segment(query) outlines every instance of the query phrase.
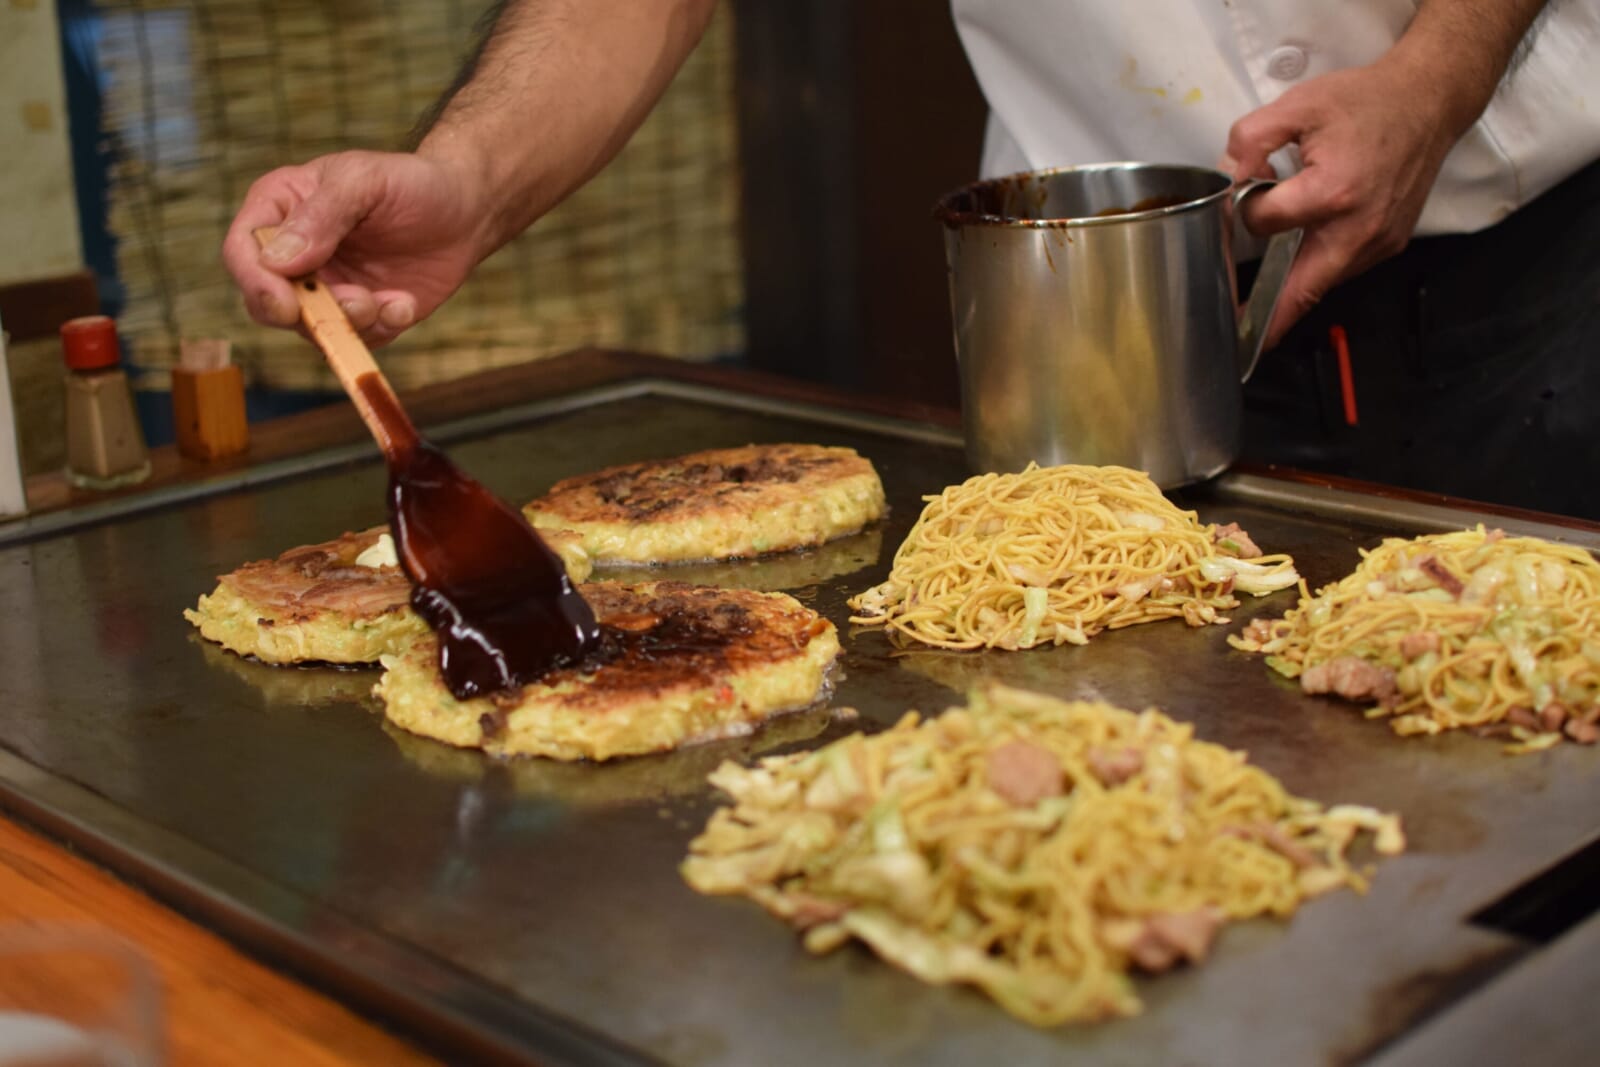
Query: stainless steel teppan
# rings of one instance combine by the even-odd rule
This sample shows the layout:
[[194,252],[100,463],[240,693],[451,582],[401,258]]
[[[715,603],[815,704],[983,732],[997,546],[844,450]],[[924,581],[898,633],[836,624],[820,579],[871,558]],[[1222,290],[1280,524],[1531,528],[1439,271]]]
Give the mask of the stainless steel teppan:
[[1018,471],[1029,462],[1115,464],[1144,469],[1165,489],[1219,474],[1238,456],[1243,382],[1255,368],[1266,327],[1299,243],[1300,230],[1273,236],[1246,307],[1238,306],[1233,257],[1234,217],[1241,199],[1268,183],[1235,184],[1222,172],[1188,166],[1118,163],[1026,173],[975,183],[947,195],[937,206],[945,237],[968,462],[975,471]]

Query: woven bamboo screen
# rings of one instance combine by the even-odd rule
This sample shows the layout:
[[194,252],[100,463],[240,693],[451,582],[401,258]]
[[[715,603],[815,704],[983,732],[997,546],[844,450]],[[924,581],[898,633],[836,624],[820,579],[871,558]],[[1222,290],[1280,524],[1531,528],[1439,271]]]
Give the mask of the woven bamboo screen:
[[[345,148],[393,148],[452,78],[484,0],[97,0],[104,20],[99,49],[106,77],[105,126],[117,149],[110,212],[127,300],[120,324],[149,387],[164,388],[181,337],[227,336],[251,380],[277,388],[334,388],[334,381],[314,351],[294,334],[257,327],[245,315],[217,252],[227,224],[251,181],[273,167]],[[700,359],[737,352],[743,343],[731,5],[722,5],[705,37],[652,115],[616,160],[591,183],[486,262],[448,304],[385,351],[382,362],[397,386],[411,386],[559,353],[591,342]]]

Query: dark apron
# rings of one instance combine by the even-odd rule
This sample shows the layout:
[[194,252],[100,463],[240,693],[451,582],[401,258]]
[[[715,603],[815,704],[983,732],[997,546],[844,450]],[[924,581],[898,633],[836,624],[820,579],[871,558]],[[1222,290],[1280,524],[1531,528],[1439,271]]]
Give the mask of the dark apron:
[[[1399,255],[1333,291],[1261,363],[1247,388],[1243,457],[1481,500],[1600,520],[1600,165],[1597,161],[1494,227],[1476,233],[1416,239]],[[1346,330],[1359,424],[1347,425],[1330,328],[1336,323]]]

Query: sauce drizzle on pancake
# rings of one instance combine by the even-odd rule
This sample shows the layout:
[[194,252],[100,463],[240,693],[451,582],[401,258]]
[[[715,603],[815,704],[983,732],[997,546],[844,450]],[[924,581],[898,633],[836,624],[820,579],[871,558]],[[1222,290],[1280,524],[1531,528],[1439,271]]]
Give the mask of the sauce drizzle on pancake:
[[745,733],[775,715],[813,704],[825,690],[828,669],[840,652],[836,631],[828,621],[785,594],[712,588],[667,581],[633,584],[603,581],[580,587],[601,625],[600,647],[580,660],[557,667],[530,685],[472,700],[453,700],[435,666],[437,640],[427,638],[384,660],[386,671],[376,690],[388,719],[394,726],[459,747],[480,748],[491,755],[604,760],[667,750],[713,738]]

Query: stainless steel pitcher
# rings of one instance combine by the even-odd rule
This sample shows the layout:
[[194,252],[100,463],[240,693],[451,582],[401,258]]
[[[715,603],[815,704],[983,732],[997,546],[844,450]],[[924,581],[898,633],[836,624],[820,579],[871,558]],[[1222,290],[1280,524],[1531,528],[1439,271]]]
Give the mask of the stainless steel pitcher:
[[944,226],[968,463],[975,471],[1016,471],[1030,462],[1116,464],[1145,470],[1165,489],[1219,474],[1238,456],[1243,386],[1260,356],[1263,334],[1300,241],[1300,230],[1272,237],[1246,307],[1238,307],[1233,259],[1234,216],[1241,199],[1270,182],[1237,186],[1222,172],[1180,165],[1117,163],[1027,173],[974,183],[943,197],[935,213]]

